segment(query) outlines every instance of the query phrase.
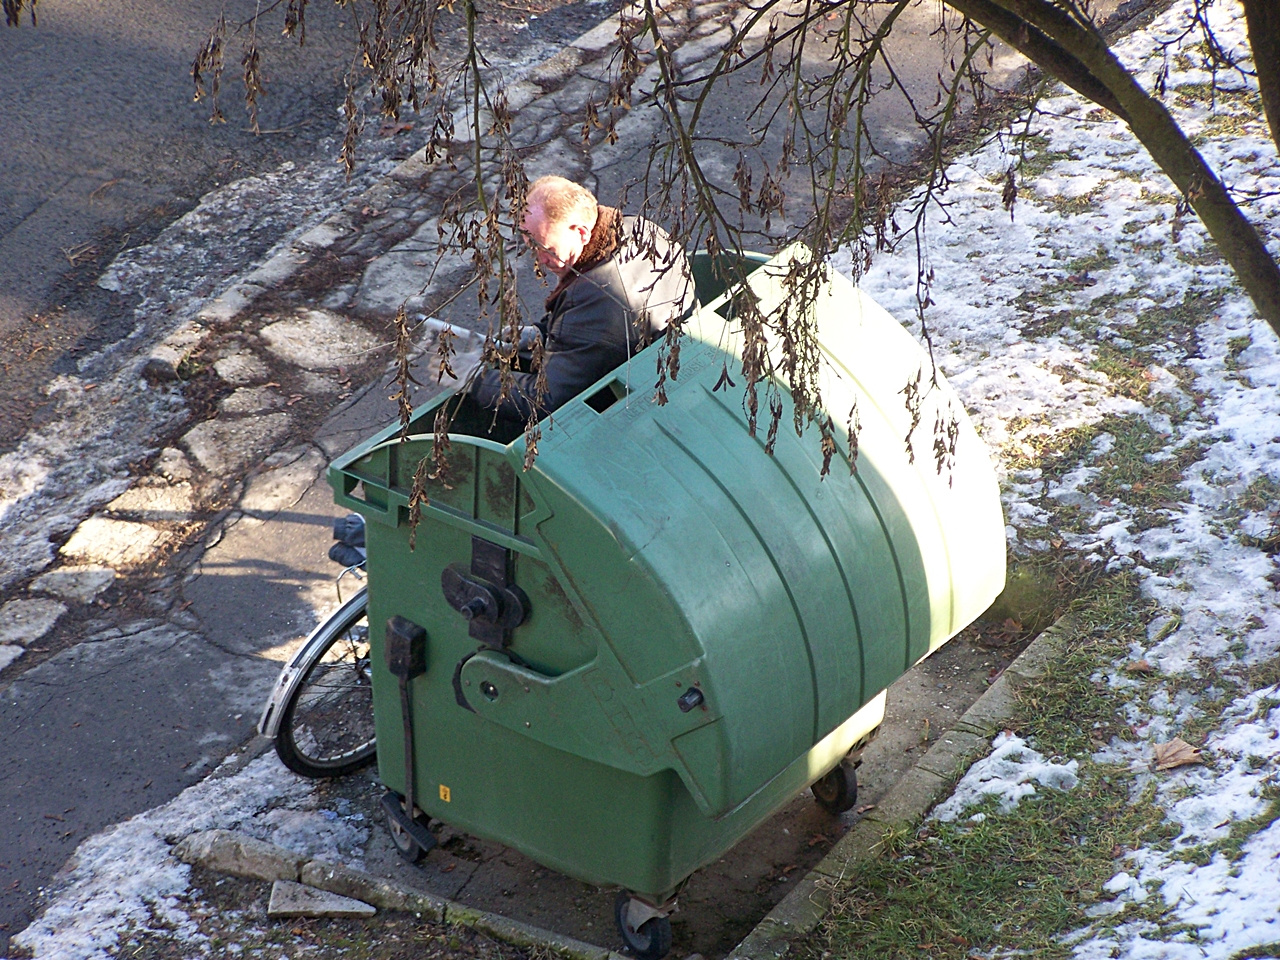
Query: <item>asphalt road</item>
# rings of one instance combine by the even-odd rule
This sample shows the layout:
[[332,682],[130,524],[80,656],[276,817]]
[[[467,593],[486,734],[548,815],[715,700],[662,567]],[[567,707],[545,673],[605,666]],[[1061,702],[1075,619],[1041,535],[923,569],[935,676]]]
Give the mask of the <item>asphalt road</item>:
[[[0,183],[0,403],[12,414],[0,419],[0,453],[10,448],[43,408],[42,387],[80,355],[126,334],[130,305],[92,285],[102,268],[120,249],[145,241],[186,210],[214,185],[314,154],[318,140],[338,133],[343,77],[355,31],[350,13],[328,2],[308,6],[306,48],[281,36],[282,9],[267,14],[259,38],[268,92],[259,109],[260,136],[250,130],[239,76],[241,51],[249,31],[236,29],[255,9],[249,0],[191,0],[181,3],[140,0],[79,3],[68,0],[41,0],[37,27],[25,15],[19,28],[0,29],[0,141],[3,145],[4,175]],[[224,6],[230,28],[222,95],[226,123],[211,125],[208,104],[193,102],[192,61]]]
[[[319,142],[339,135],[343,74],[355,32],[350,15],[329,2],[310,5],[306,49],[280,36],[280,9],[271,13],[260,39],[268,92],[261,105],[257,137],[250,131],[238,77],[242,40],[234,28],[253,11],[253,2],[125,0],[97,3],[41,0],[38,25],[0,31],[0,139],[5,168],[0,184],[0,432],[2,454],[47,413],[45,387],[58,373],[73,369],[77,358],[128,333],[134,304],[93,284],[103,267],[120,249],[147,241],[217,184],[315,155]],[[8,936],[25,926],[36,893],[86,834],[172,795],[207,770],[230,745],[224,725],[246,734],[221,696],[193,681],[212,666],[218,652],[186,632],[163,627],[157,632],[82,644],[82,653],[22,686],[31,695],[6,711],[4,737],[6,837],[0,857],[0,954],[6,953]],[[208,105],[192,103],[191,61],[224,5],[232,27],[222,99],[227,123],[210,125]],[[108,790],[98,773],[111,770]]]

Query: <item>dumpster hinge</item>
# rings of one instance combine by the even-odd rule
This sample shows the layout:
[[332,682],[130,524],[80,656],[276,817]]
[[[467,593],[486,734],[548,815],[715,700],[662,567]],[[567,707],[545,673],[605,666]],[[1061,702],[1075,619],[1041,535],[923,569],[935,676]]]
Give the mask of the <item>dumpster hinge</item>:
[[512,550],[473,535],[471,560],[469,569],[458,563],[451,564],[442,571],[441,586],[446,602],[469,621],[469,635],[489,647],[501,649],[510,645],[512,631],[527,619],[531,608],[528,597],[514,581]]

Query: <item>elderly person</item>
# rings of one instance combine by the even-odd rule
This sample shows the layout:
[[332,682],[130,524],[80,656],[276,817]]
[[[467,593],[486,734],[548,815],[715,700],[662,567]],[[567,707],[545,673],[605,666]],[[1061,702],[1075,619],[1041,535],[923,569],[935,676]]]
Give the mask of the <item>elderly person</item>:
[[[625,217],[617,209],[601,205],[589,190],[560,176],[547,176],[534,181],[528,190],[521,231],[535,252],[537,264],[558,279],[541,319],[521,333],[521,364],[513,370],[507,397],[502,397],[501,372],[486,369],[471,386],[471,396],[486,409],[496,409],[501,420],[522,422],[555,410],[665,332],[669,323],[687,317],[695,303],[693,280],[685,254],[659,226],[641,218]],[[538,400],[536,393],[538,371],[529,368],[535,331],[542,339],[541,363],[546,393]]]

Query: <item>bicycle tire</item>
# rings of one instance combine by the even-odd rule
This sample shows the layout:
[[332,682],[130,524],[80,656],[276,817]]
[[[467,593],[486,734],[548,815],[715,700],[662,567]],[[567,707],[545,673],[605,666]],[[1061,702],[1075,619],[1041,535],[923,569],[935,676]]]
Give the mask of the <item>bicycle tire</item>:
[[280,727],[275,740],[276,753],[287,768],[307,778],[329,778],[347,775],[370,762],[376,753],[366,602],[347,603],[317,631],[317,636],[325,638],[315,645],[304,663],[298,664],[303,676],[283,705]]

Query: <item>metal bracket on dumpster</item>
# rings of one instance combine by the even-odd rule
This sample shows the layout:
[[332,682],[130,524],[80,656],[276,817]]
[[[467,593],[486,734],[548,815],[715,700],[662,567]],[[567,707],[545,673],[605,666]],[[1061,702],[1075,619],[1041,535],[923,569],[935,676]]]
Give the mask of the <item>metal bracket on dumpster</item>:
[[[403,804],[403,821],[400,825],[412,836],[416,836],[413,824],[415,805],[415,758],[410,681],[426,672],[426,655],[427,635],[422,627],[397,614],[387,620],[385,635],[385,656],[389,671],[398,678],[403,732],[405,794]],[[423,849],[431,849],[420,842]]]
[[529,599],[522,589],[514,583],[512,572],[512,550],[473,535],[471,564],[468,570],[460,564],[451,564],[442,571],[441,584],[446,602],[469,621],[469,635],[488,646],[502,649],[510,644],[512,630],[527,619],[530,609]]
[[669,898],[660,905],[653,905],[632,895],[628,894],[629,898],[625,908],[625,920],[631,930],[636,931],[650,919],[667,917],[676,912],[678,908],[676,896]]

